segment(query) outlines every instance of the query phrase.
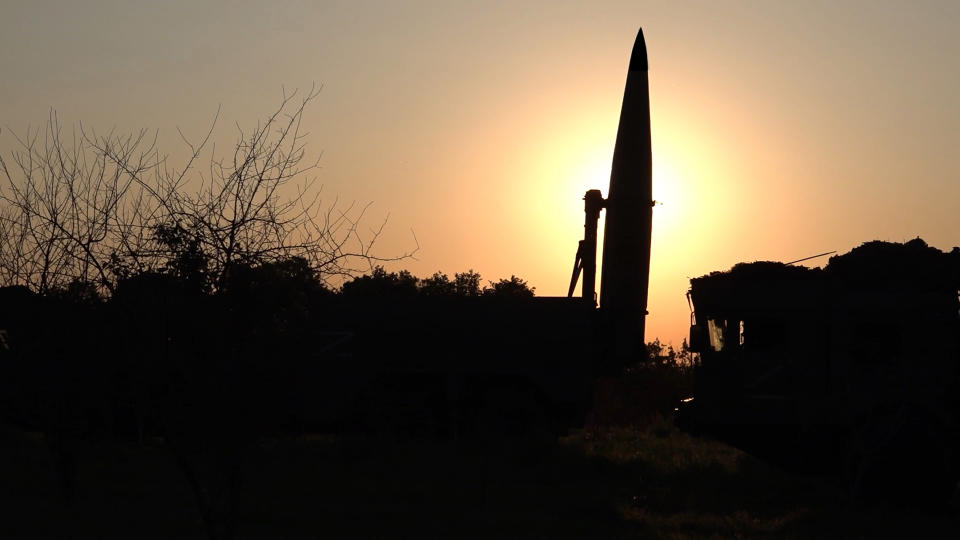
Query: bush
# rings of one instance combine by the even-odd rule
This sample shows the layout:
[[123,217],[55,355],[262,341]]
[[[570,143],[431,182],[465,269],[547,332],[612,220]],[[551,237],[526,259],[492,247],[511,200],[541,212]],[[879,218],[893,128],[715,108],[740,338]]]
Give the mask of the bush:
[[619,377],[609,377],[598,380],[595,392],[594,407],[588,416],[587,425],[588,431],[609,427],[636,427],[645,429],[656,423],[672,417],[673,411],[680,399],[692,394],[693,364],[685,339],[678,350],[671,345],[664,345],[657,339],[647,344],[648,358],[625,369]]

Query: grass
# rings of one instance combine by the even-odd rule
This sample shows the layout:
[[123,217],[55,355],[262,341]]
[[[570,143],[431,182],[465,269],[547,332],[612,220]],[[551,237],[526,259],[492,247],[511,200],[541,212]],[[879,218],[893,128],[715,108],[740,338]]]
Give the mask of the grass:
[[767,464],[724,444],[680,433],[662,420],[642,430],[633,428],[610,428],[583,441],[584,454],[610,462],[616,468],[619,481],[607,483],[620,491],[620,515],[624,521],[635,526],[634,533],[643,538],[857,538],[955,536],[960,530],[960,501],[955,495],[946,508],[925,510],[861,505],[851,500],[837,479],[793,475]]
[[[551,448],[516,448],[451,441],[410,441],[399,443],[363,436],[313,436],[266,441],[249,453],[240,498],[239,538],[798,538],[955,537],[960,530],[957,496],[945,509],[927,511],[861,506],[849,500],[841,486],[828,479],[791,475],[716,441],[693,438],[674,429],[668,421],[657,420],[642,427],[608,427],[574,432]],[[163,446],[119,443],[77,444],[80,461],[77,502],[68,505],[59,501],[51,460],[41,439],[5,432],[0,458],[0,504],[11,513],[0,524],[0,538],[203,538],[202,526],[185,483]]]

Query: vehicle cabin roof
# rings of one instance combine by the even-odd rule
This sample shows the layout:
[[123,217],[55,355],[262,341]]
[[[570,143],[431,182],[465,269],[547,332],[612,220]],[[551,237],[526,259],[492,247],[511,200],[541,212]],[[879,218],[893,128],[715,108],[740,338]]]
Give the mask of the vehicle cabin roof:
[[904,243],[877,241],[866,242],[847,253],[831,257],[823,269],[789,265],[777,262],[763,261],[736,264],[728,271],[718,271],[691,279],[690,295],[695,309],[700,313],[716,315],[756,312],[814,310],[823,308],[829,299],[847,295],[879,293],[956,295],[960,284],[960,247],[945,253],[918,238]]

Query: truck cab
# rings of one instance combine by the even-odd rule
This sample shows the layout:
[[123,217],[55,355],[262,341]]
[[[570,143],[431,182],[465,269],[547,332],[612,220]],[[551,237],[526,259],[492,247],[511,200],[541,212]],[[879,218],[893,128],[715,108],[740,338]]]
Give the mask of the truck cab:
[[[958,249],[946,254],[918,239],[907,243],[870,242],[831,259],[823,270],[771,262],[742,263],[728,270],[691,279],[689,298],[693,309],[690,344],[700,358],[695,370],[694,395],[678,406],[677,424],[692,431],[705,432],[744,449],[786,465],[815,470],[853,470],[851,474],[861,485],[864,477],[944,478],[955,487],[958,461],[957,396],[960,355],[960,303],[958,299]],[[933,469],[927,474],[905,471],[902,467],[921,463]]]

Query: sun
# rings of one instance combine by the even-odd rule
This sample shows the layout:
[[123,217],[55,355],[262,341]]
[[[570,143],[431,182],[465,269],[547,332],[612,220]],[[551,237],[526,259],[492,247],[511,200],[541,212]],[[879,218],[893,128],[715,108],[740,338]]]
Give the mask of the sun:
[[[652,196],[654,203],[654,228],[661,227],[671,230],[675,228],[677,220],[681,218],[684,205],[684,187],[681,183],[680,175],[676,171],[670,160],[669,154],[665,152],[660,154],[654,153],[652,164]],[[589,189],[600,189],[604,196],[607,195],[611,170],[613,148],[597,148],[586,154],[577,172],[572,175],[569,182],[571,193],[583,194]]]
[[[543,276],[539,290],[565,292],[577,243],[584,233],[584,193],[597,188],[605,198],[608,194],[617,127],[616,117],[593,112],[576,115],[575,119],[528,137],[516,147],[515,174],[524,181],[515,184],[516,194],[511,200],[524,202],[505,214],[520,216],[511,227],[522,232],[537,246],[538,256],[531,273]],[[697,229],[698,213],[688,194],[698,192],[698,188],[690,183],[694,175],[701,176],[697,170],[697,160],[689,157],[700,152],[709,156],[688,130],[673,129],[665,133],[655,132],[652,161],[652,197],[656,203],[653,209],[652,238],[654,250],[665,254],[671,262],[677,259],[678,247],[697,242],[690,232]],[[603,246],[604,214],[600,216],[598,246]],[[665,261],[658,261],[656,267],[662,267]]]

